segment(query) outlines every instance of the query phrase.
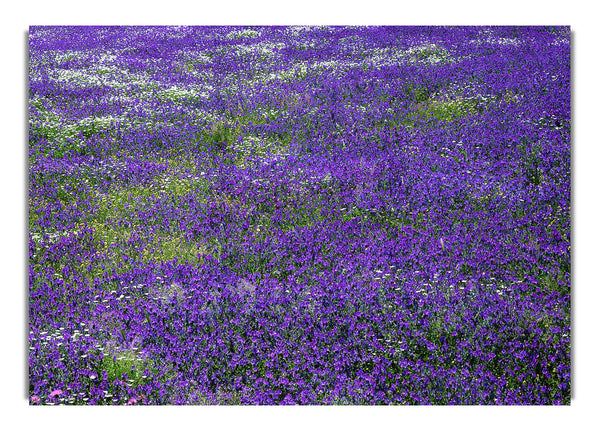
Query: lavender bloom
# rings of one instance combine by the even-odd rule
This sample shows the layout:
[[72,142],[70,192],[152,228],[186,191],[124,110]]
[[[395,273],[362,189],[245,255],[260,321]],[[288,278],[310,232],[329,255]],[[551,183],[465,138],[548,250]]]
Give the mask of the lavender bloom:
[[29,388],[30,404],[138,405],[193,404],[444,404],[569,404],[571,395],[571,236],[570,28],[562,27],[52,27],[30,27],[29,168]]

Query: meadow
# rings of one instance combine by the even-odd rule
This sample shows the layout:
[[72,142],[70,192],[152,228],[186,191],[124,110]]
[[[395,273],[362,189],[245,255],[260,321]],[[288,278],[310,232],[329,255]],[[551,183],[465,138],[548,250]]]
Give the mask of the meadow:
[[571,197],[570,28],[558,27],[33,27],[29,31],[29,396],[31,405],[302,404],[446,405],[451,404],[570,404],[571,396]]

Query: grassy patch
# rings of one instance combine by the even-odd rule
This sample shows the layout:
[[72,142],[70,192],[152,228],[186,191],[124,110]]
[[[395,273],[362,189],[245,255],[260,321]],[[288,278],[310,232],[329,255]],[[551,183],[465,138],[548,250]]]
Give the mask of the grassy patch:
[[426,99],[414,105],[414,110],[404,119],[403,124],[412,128],[417,126],[421,123],[433,120],[448,122],[458,119],[478,114],[479,112],[477,108],[478,103],[476,100],[459,98],[450,100]]
[[187,262],[193,264],[202,264],[204,261],[203,256],[207,254],[213,250],[207,244],[190,242],[180,237],[174,236],[167,236],[158,240],[156,244],[151,244],[150,248],[143,253],[143,261],[171,261],[176,259],[180,262]]
[[146,379],[150,377],[150,361],[142,359],[135,352],[126,350],[109,355],[105,355],[102,360],[99,368],[100,373],[106,372],[107,381],[113,382],[118,379],[124,381],[128,381],[130,387],[136,387],[146,382]]
[[428,63],[432,65],[445,64],[452,63],[454,60],[448,51],[442,47],[433,44],[429,44],[411,48],[408,52],[412,61],[417,61],[421,63]]

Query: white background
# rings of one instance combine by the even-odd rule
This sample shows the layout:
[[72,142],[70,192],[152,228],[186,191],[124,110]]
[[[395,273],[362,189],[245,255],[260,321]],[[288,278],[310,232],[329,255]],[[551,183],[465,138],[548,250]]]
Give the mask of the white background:
[[[1,210],[1,241],[2,343],[0,349],[2,379],[0,383],[2,422],[6,429],[109,429],[232,429],[378,429],[543,430],[594,429],[595,408],[600,404],[597,313],[600,285],[596,271],[600,270],[597,203],[600,199],[598,175],[599,118],[598,67],[599,45],[598,14],[589,1],[540,1],[508,0],[496,2],[449,0],[421,2],[413,0],[405,4],[399,1],[327,1],[323,0],[293,1],[140,1],[108,0],[93,2],[71,1],[28,1],[12,7],[5,3],[1,20],[2,127],[0,161],[2,179]],[[573,186],[573,210],[572,259],[574,267],[573,282],[573,401],[569,407],[319,407],[217,407],[29,407],[27,396],[28,273],[26,248],[27,222],[26,207],[27,161],[27,33],[29,25],[276,25],[570,25],[573,32],[572,44]]]

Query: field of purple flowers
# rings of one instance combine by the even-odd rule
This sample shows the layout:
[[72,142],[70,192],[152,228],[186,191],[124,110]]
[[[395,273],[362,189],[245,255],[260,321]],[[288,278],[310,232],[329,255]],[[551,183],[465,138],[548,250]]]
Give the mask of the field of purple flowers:
[[31,27],[29,35],[29,403],[35,404],[570,404],[571,200],[570,29],[566,27]]

